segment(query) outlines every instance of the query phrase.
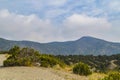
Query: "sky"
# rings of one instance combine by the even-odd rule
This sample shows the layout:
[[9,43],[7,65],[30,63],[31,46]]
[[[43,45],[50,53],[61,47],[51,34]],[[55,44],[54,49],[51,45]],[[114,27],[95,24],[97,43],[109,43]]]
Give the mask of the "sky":
[[84,36],[90,36],[114,42],[120,42],[120,0],[0,0],[0,37],[3,38],[11,40],[26,40],[39,42],[43,43],[57,41],[67,41],[76,40]]

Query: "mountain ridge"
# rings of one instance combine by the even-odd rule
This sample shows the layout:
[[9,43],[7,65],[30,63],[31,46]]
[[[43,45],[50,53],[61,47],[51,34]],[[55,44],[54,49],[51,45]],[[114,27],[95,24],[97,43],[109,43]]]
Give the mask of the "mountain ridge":
[[85,36],[77,40],[72,41],[58,42],[42,43],[30,41],[17,41],[9,40],[1,38],[0,39],[0,50],[8,50],[15,45],[17,45],[21,47],[28,47],[33,48],[41,52],[41,53],[45,53],[57,55],[110,55],[120,53],[120,43],[116,43],[107,41],[100,39],[89,36]]

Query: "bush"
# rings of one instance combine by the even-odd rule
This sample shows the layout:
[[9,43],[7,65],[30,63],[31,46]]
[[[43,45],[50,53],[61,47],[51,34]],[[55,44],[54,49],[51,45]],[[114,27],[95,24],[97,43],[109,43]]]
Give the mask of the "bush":
[[20,49],[19,47],[15,46],[9,50],[9,55],[11,55],[7,58],[8,59],[4,61],[4,66],[7,66],[5,67],[10,66],[35,66],[37,62],[39,64],[41,64],[38,66],[47,67],[52,67],[56,65],[60,65],[60,67],[64,67],[65,64],[57,58],[52,55],[42,54],[41,54],[37,51],[33,50],[35,49],[28,48],[24,48]]
[[0,51],[0,54],[7,54],[9,52],[7,51]]
[[39,52],[34,50],[35,49],[28,48],[24,48],[20,49],[20,48],[16,46],[12,48],[9,50],[9,55],[11,55],[7,58],[8,59],[4,61],[4,66],[7,66],[5,67],[10,66],[31,66],[35,63],[39,61],[39,56],[40,56]]
[[92,72],[90,70],[88,65],[81,62],[77,64],[73,67],[73,73],[81,75],[85,75],[86,76],[91,74]]
[[59,67],[64,67],[65,64],[57,58],[51,55],[44,55],[42,54],[39,59],[40,59],[40,63],[42,67],[52,67],[58,64],[59,65],[61,66]]
[[100,80],[120,80],[120,73],[116,72],[117,73],[113,73],[109,74],[106,78],[105,76],[103,79]]
[[15,61],[13,59],[9,59],[4,61],[4,65],[5,67],[8,66],[14,66],[15,65]]

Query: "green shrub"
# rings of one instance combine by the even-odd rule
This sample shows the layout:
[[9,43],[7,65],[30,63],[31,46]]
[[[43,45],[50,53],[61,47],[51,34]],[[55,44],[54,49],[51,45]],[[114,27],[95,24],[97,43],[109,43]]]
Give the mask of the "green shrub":
[[20,49],[20,48],[16,46],[12,48],[9,50],[9,55],[11,55],[7,58],[8,59],[4,61],[4,66],[7,66],[5,67],[10,66],[35,66],[37,62],[39,64],[41,64],[38,66],[47,67],[52,67],[56,65],[60,65],[60,67],[64,67],[65,64],[57,58],[52,55],[42,54],[41,54],[37,51],[33,50],[35,49],[28,48],[24,48]]
[[64,67],[65,65],[62,61],[55,57],[51,55],[41,55],[39,59],[40,59],[40,63],[42,67],[52,67],[58,64],[59,65],[61,66],[59,67]]
[[16,62],[12,59],[9,59],[4,61],[4,65],[5,67],[8,66],[14,66]]
[[109,74],[106,78],[105,76],[103,79],[100,80],[120,80],[120,73],[116,72],[117,73],[113,73]]
[[39,52],[34,50],[35,49],[28,48],[24,48],[20,49],[20,48],[16,46],[12,48],[9,50],[9,55],[11,55],[7,58],[8,59],[4,61],[4,66],[7,66],[5,67],[10,66],[30,66],[35,63],[39,61],[39,56],[40,56]]
[[9,52],[7,51],[0,51],[0,54],[7,54]]
[[85,75],[86,76],[91,74],[92,72],[91,73],[90,69],[88,65],[81,62],[77,64],[73,67],[73,73],[81,75]]
[[25,58],[17,60],[12,59],[8,59],[4,61],[4,65],[5,67],[10,66],[31,66],[32,64],[30,60]]

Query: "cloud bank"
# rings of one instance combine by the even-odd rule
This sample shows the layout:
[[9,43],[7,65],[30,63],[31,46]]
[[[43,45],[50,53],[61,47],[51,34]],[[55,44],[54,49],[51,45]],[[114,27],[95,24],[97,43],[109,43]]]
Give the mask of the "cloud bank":
[[36,15],[35,14],[27,15],[18,14],[10,12],[6,9],[2,10],[0,10],[0,35],[3,35],[0,37],[10,38],[8,39],[23,40],[29,40],[41,42],[61,41],[74,40],[79,38],[85,35],[89,35],[97,37],[102,36],[107,32],[110,31],[111,27],[111,23],[105,18],[100,18],[92,17],[82,14],[73,14],[65,18],[59,25],[55,25],[52,21],[53,20],[48,19],[44,19],[40,18]]
[[13,1],[7,0],[0,0],[0,37],[17,40],[29,40],[41,42],[61,41],[74,40],[79,38],[83,36],[91,36],[101,38],[110,41],[115,41],[120,42],[120,36],[119,38],[120,32],[120,6],[120,0],[11,0]]

